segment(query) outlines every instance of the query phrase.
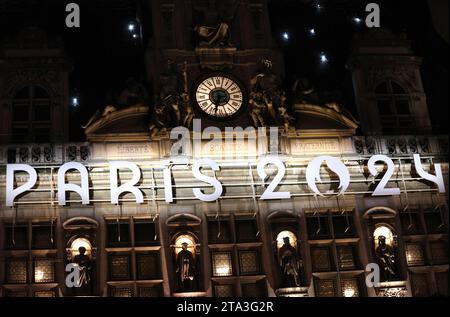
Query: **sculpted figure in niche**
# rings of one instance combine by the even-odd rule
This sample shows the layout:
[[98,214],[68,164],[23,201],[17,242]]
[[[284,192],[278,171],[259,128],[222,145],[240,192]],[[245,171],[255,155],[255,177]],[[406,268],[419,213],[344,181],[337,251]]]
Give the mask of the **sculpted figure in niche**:
[[79,269],[79,278],[78,282],[79,288],[75,288],[75,292],[79,295],[90,295],[92,290],[91,285],[91,276],[92,264],[90,258],[86,253],[86,248],[80,246],[79,250],[79,254],[74,257],[73,263],[77,265]]
[[188,243],[184,242],[182,245],[182,250],[178,253],[177,258],[177,270],[178,278],[180,285],[180,290],[183,292],[189,292],[194,290],[195,270],[195,263],[193,255],[188,249]]
[[389,281],[394,279],[397,275],[396,265],[395,252],[394,248],[386,243],[386,237],[382,236],[378,236],[378,246],[376,250],[376,254],[378,265],[380,266],[381,276],[381,281]]
[[283,279],[283,284],[287,287],[298,287],[301,285],[300,272],[299,274],[301,265],[297,254],[297,250],[291,245],[289,237],[283,238],[284,244],[279,250],[279,255],[280,265],[282,273]]

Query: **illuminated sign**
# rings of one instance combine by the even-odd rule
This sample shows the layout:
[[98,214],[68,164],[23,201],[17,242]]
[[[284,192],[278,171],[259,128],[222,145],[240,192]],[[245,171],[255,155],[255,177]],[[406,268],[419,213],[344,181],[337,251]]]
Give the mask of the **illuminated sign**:
[[[328,194],[344,195],[348,188],[351,180],[350,173],[346,165],[336,157],[328,156],[321,156],[311,160],[306,169],[306,180],[309,187],[316,196],[324,196]],[[137,187],[142,178],[142,172],[137,164],[125,161],[110,161],[109,165],[110,181],[110,198],[111,204],[118,204],[120,195],[127,193],[133,193],[136,204],[144,204],[143,192]],[[63,164],[58,170],[57,182],[58,202],[61,206],[66,206],[66,192],[76,192],[81,198],[82,204],[86,205],[90,204],[89,181],[89,171],[83,164],[75,162]],[[6,206],[13,207],[17,198],[32,190],[38,179],[38,173],[32,166],[24,164],[8,164],[6,176]],[[291,199],[291,193],[275,191],[286,175],[286,164],[279,156],[267,156],[258,161],[257,170],[259,178],[265,183],[269,177],[266,171],[266,166],[273,166],[278,170],[260,198],[262,200]],[[223,193],[223,185],[215,176],[208,176],[202,173],[202,168],[208,168],[214,172],[220,171],[220,166],[216,161],[209,159],[199,159],[192,162],[192,176],[196,179],[209,185],[214,189],[213,194],[205,194],[201,188],[192,188],[194,196],[200,201],[211,202],[219,200]],[[372,195],[377,196],[391,196],[400,195],[400,188],[386,188],[387,183],[394,174],[395,166],[392,159],[384,155],[375,155],[369,159],[367,167],[370,173],[376,178],[380,173],[377,167],[377,163],[382,163],[383,169],[387,165],[387,169]],[[436,184],[440,193],[446,193],[442,171],[440,164],[434,164],[435,175],[426,172],[423,167],[420,155],[414,154],[414,169],[422,179]],[[339,193],[322,193],[317,186],[317,182],[322,183],[321,176],[321,171],[324,165],[339,177]],[[173,186],[173,176],[170,162],[162,162],[164,169],[163,173],[165,197],[166,203],[173,203],[174,199]],[[80,184],[66,183],[66,174],[70,171],[77,171],[81,179]],[[131,180],[122,184],[118,185],[118,173],[122,170],[131,171]],[[28,175],[25,184],[15,187],[15,175],[18,171]]]

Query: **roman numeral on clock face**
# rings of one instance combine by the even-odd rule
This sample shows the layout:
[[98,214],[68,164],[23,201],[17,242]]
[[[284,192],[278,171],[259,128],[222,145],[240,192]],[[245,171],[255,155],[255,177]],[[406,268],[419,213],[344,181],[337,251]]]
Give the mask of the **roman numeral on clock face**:
[[241,108],[243,104],[243,93],[238,83],[226,76],[215,76],[204,79],[198,86],[196,90],[196,101],[202,111],[210,116],[220,118],[227,118],[237,113]]

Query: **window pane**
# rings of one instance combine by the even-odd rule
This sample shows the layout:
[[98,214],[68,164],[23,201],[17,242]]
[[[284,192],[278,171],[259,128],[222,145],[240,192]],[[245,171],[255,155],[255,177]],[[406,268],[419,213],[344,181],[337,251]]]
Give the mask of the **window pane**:
[[28,121],[29,119],[29,108],[28,104],[20,104],[18,103],[13,105],[13,120],[16,121],[22,122],[23,121]]
[[37,121],[50,121],[50,109],[49,105],[45,103],[43,104],[37,104],[35,103],[33,108],[34,116],[34,120]]
[[392,92],[395,94],[406,94],[406,91],[398,84],[394,82],[391,82],[392,88]]
[[446,243],[442,241],[437,241],[439,242],[434,242],[430,243],[431,253],[433,264],[437,265],[442,264],[447,264],[448,262],[448,247]]
[[6,280],[8,284],[26,284],[27,282],[27,261],[23,259],[7,259],[6,262]]
[[440,233],[444,233],[447,231],[447,227],[440,212],[438,211],[429,211],[424,213],[425,222],[426,224],[427,230],[429,234]]
[[212,244],[231,243],[232,241],[230,228],[229,221],[223,220],[218,221],[216,220],[209,220],[208,223],[208,239],[210,244]]
[[37,291],[34,293],[34,297],[47,297],[49,298],[56,297],[56,295],[55,291],[50,290],[48,291]]
[[335,282],[334,280],[320,280],[316,279],[315,281],[315,285],[316,293],[317,297],[336,297]]
[[236,226],[237,242],[251,242],[258,241],[259,237],[257,236],[258,230],[257,224],[255,219],[239,219],[241,220],[236,220]]
[[385,133],[393,133],[396,131],[397,127],[397,120],[393,118],[385,117],[383,118],[381,118],[381,122],[384,134]]
[[30,99],[32,97],[31,92],[31,87],[25,87],[18,91],[14,97],[14,99]]
[[331,238],[330,237],[329,230],[328,215],[322,215],[320,216],[308,216],[307,218],[307,222],[308,236],[310,240],[323,239]]
[[111,255],[109,261],[111,262],[109,263],[110,269],[110,279],[113,280],[129,280],[130,278],[130,269],[129,256],[127,255]]
[[446,272],[440,272],[435,274],[435,277],[437,285],[438,296],[444,296],[448,297],[449,295],[449,283],[448,285],[449,278],[448,271]]
[[50,259],[35,259],[34,264],[34,282],[37,283],[50,283],[54,282],[54,268],[53,261]]
[[157,254],[138,254],[136,259],[137,263],[137,267],[138,279],[141,280],[148,280],[157,279],[159,276],[159,271],[158,258]]
[[159,243],[156,228],[156,224],[152,222],[135,222],[135,241],[136,245],[142,246],[143,245],[154,245]]
[[313,270],[315,272],[327,271],[331,271],[331,265],[330,252],[329,248],[311,248],[311,254]]
[[342,296],[345,297],[360,297],[358,278],[344,278],[342,279],[341,280],[341,286]]
[[110,290],[111,297],[133,297],[133,289],[130,287],[112,287]]
[[413,296],[416,297],[427,297],[431,294],[429,294],[428,283],[428,278],[426,274],[410,274],[412,287]]
[[250,283],[242,284],[242,296],[245,297],[251,297],[255,298],[260,297],[265,297],[267,296],[267,292],[265,280],[257,283]]
[[410,115],[411,113],[409,102],[408,100],[402,99],[397,99],[395,103],[396,105],[396,110],[398,115]]
[[36,86],[34,86],[33,89],[33,98],[38,99],[49,99],[49,96],[47,92],[43,88]]
[[423,250],[421,244],[415,243],[410,243],[405,245],[407,262],[408,266],[416,266],[425,265],[424,255],[423,254]]
[[379,114],[383,116],[385,116],[392,115],[391,102],[390,100],[378,100],[378,106]]
[[130,244],[129,222],[120,222],[119,224],[115,222],[112,222],[107,224],[108,245],[113,247],[116,246],[116,247],[121,246],[129,246]]
[[34,141],[39,143],[43,143],[51,141],[50,140],[50,129],[49,127],[45,127],[39,126],[33,128],[33,133]]
[[414,128],[414,122],[412,118],[401,118],[401,116],[398,120],[399,128],[402,130],[400,131],[407,132],[412,131]]
[[156,286],[152,287],[139,287],[139,297],[161,297],[161,291],[159,286]]
[[231,253],[229,252],[215,252],[212,254],[213,276],[232,276],[233,274],[232,263]]
[[258,255],[256,251],[239,251],[239,253],[240,271],[242,275],[256,275],[260,273],[260,269]]
[[29,130],[27,126],[13,126],[12,132],[13,134],[12,136],[13,142],[18,143],[26,143],[30,141],[30,139]]
[[337,247],[337,252],[339,263],[339,268],[342,270],[351,270],[356,268],[355,257],[354,252],[355,254],[354,248],[351,246],[339,246],[341,247]]
[[387,94],[389,93],[388,88],[388,86],[386,82],[384,82],[377,86],[376,90],[375,88],[375,93],[378,94]]
[[349,214],[347,215],[343,214],[345,215],[333,215],[332,221],[333,220],[334,233],[336,237],[347,237],[354,236],[353,216]]
[[53,232],[53,238],[52,235],[52,230],[50,225],[48,224],[35,224],[32,228],[32,245],[33,249],[52,249],[54,246],[54,229]]
[[28,297],[28,292],[26,291],[5,291],[6,295],[6,297],[15,298],[13,297],[20,298]]
[[5,248],[10,250],[14,249],[17,250],[21,250],[28,249],[28,227],[24,225],[20,225],[18,226],[16,225],[15,227],[9,226],[5,228]]
[[233,297],[235,296],[234,291],[234,286],[232,285],[215,285],[214,288],[214,293],[215,297]]
[[402,230],[403,234],[407,235],[411,235],[422,234],[423,230],[420,218],[420,214],[416,211],[413,211],[409,212],[404,212],[400,213],[400,218],[402,226]]

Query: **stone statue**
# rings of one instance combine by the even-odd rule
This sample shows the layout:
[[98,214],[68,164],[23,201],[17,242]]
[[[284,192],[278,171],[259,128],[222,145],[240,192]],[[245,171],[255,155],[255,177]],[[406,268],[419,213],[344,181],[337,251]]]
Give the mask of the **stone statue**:
[[270,60],[264,59],[261,62],[260,70],[258,74],[253,77],[251,81],[252,89],[250,95],[250,117],[251,121],[255,127],[259,127],[271,124],[283,125],[287,129],[289,129],[290,123],[294,118],[288,114],[288,111],[286,105],[286,96],[284,92],[281,88],[281,78],[273,72],[273,64]]
[[127,107],[145,103],[148,97],[145,87],[133,78],[129,78],[126,83],[126,86],[121,93],[117,101],[117,104],[122,107]]
[[215,48],[218,47],[230,47],[230,25],[235,15],[236,10],[240,3],[239,1],[231,0],[226,1],[222,0],[217,3],[216,0],[208,0],[207,6],[198,4],[194,0],[194,9],[200,17],[201,22],[194,29],[199,39],[199,47],[206,47]]
[[291,123],[295,121],[295,118],[289,115],[285,106],[283,105],[278,108],[278,117],[280,118],[281,122],[282,125],[283,123],[286,132],[289,131],[291,124]]
[[187,128],[191,130],[194,117],[194,113],[191,102],[190,97],[188,93],[183,93],[181,96],[181,100],[184,116],[182,124],[182,125]]
[[263,94],[260,92],[252,92],[250,95],[249,103],[250,109],[250,117],[254,126],[257,127],[261,127],[265,126],[265,122],[264,117],[266,107],[267,107],[265,103]]
[[86,255],[86,248],[80,246],[79,250],[79,254],[74,257],[73,263],[77,265],[79,269],[79,279],[76,283],[81,287],[76,288],[75,292],[80,293],[87,295],[91,294],[91,276],[92,264],[89,256]]
[[181,106],[183,115],[183,119],[181,123],[186,128],[190,129],[192,128],[192,124],[194,117],[194,112],[192,106],[191,99],[189,94],[188,83],[188,65],[186,61],[185,60],[182,71],[183,87],[183,93],[181,93],[180,98]]
[[394,248],[386,244],[386,237],[382,236],[378,236],[378,246],[376,250],[377,261],[381,271],[381,275],[382,281],[389,281],[397,276],[396,264],[395,259],[395,253]]
[[298,258],[297,251],[290,243],[290,238],[286,236],[283,240],[284,242],[283,246],[280,248],[278,253],[279,257],[280,265],[283,277],[283,283],[288,287],[298,287],[301,285],[300,274],[300,270],[301,264]]
[[318,94],[307,78],[300,78],[296,79],[292,88],[292,92],[294,93],[295,102],[301,103],[302,104],[306,104],[319,105],[320,103],[319,97]]
[[211,27],[209,26],[196,26],[194,29],[200,40],[200,47],[227,47],[231,46],[229,42],[229,26],[227,23],[221,22],[219,25]]
[[168,120],[168,116],[163,104],[157,104],[155,108],[154,114],[150,126],[151,137],[155,137],[159,134],[163,134],[167,131],[167,127],[166,123]]
[[188,243],[184,242],[182,245],[182,250],[178,253],[177,258],[177,271],[178,277],[180,284],[180,291],[185,292],[194,291],[195,269],[195,263],[193,255],[188,249]]
[[181,89],[181,79],[177,71],[175,62],[169,59],[167,62],[165,71],[161,75],[159,79],[160,86],[159,89],[159,101],[165,100],[169,96],[177,95]]

